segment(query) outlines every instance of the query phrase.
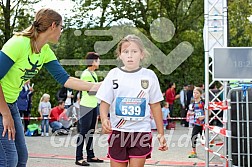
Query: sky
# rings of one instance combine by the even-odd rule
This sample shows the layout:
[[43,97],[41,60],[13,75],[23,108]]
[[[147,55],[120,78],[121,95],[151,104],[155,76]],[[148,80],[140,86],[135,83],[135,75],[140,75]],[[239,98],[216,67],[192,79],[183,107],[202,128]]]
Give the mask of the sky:
[[47,7],[55,10],[60,13],[63,17],[66,15],[71,16],[71,13],[73,12],[69,11],[73,8],[74,4],[71,0],[41,0],[40,2],[34,5],[35,12],[36,11],[37,11],[42,8],[45,7]]
[[[71,9],[73,9],[75,3],[70,0],[41,0],[40,2],[34,5],[33,6],[35,10],[35,12],[44,7],[52,8],[53,9],[60,13],[63,17],[63,19],[66,15],[68,18],[75,15],[74,14],[72,11],[71,13]],[[101,13],[100,9],[96,9],[96,10],[91,12],[90,14],[91,14],[95,17],[97,17],[101,15]],[[132,22],[126,19],[121,19],[120,21],[124,23],[131,23],[132,25]],[[110,26],[117,25],[120,23],[119,20],[118,22],[114,22],[110,24]]]

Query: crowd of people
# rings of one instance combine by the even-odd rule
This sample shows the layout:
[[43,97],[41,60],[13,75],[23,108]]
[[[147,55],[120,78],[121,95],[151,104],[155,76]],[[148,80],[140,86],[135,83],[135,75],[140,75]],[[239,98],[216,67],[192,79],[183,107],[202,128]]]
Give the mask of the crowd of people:
[[[34,70],[41,70],[42,64],[63,87],[57,94],[58,100],[58,105],[54,107],[51,106],[50,99],[50,95],[45,93],[41,98],[38,109],[41,119],[41,136],[49,136],[49,125],[54,133],[58,133],[67,134],[73,124],[71,117],[67,111],[74,106],[77,120],[78,137],[77,142],[75,164],[82,166],[90,166],[89,162],[94,163],[101,163],[104,161],[95,156],[93,148],[93,135],[97,125],[97,121],[100,115],[103,132],[111,134],[108,141],[108,155],[112,167],[128,166],[144,166],[146,159],[150,158],[152,149],[151,142],[151,121],[154,120],[158,135],[159,150],[166,151],[168,148],[164,135],[166,127],[169,123],[174,115],[174,101],[180,99],[180,113],[182,118],[188,117],[187,122],[186,119],[182,119],[181,126],[188,126],[188,122],[193,128],[192,133],[192,153],[188,156],[192,158],[197,156],[195,147],[197,135],[202,133],[202,127],[204,123],[204,103],[203,99],[204,93],[202,88],[192,86],[185,84],[182,90],[177,95],[176,90],[176,84],[173,82],[169,83],[168,89],[162,94],[157,76],[152,70],[141,67],[141,61],[145,58],[148,53],[141,40],[137,35],[127,35],[117,44],[116,54],[117,58],[122,61],[122,66],[111,69],[103,82],[99,82],[95,70],[99,68],[100,60],[99,54],[94,52],[88,52],[85,58],[88,67],[82,72],[80,79],[70,77],[57,60],[56,56],[47,43],[57,43],[61,34],[63,26],[62,18],[59,13],[51,9],[42,9],[37,12],[32,25],[25,30],[16,34],[5,44],[0,52],[0,65],[2,69],[0,72],[0,130],[1,136],[0,141],[4,146],[0,148],[0,152],[6,152],[6,154],[0,156],[0,166],[26,166],[28,157],[28,152],[26,147],[24,133],[29,123],[29,117],[31,109],[31,103],[33,91],[33,86],[30,86],[29,80],[35,75]],[[86,145],[87,160],[83,160],[83,153],[84,141]],[[128,137],[138,138],[137,142],[131,142]],[[23,127],[20,116],[25,118]],[[78,90],[75,97],[73,90]]]

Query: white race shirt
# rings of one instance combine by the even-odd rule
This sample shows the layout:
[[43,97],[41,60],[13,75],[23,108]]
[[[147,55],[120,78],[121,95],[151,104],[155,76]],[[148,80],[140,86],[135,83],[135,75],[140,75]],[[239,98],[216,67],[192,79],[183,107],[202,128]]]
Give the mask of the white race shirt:
[[159,102],[163,100],[163,96],[161,92],[159,82],[155,73],[151,70],[144,68],[140,68],[134,71],[126,71],[120,68],[113,68],[108,74],[104,80],[96,95],[97,98],[110,104],[110,119],[113,130],[128,132],[150,132],[151,130],[150,108],[149,104],[153,104]]

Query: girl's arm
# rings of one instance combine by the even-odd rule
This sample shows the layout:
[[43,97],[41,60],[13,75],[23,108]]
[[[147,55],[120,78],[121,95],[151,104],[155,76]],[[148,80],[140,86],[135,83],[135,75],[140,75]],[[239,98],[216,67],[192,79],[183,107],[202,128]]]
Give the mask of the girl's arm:
[[171,118],[169,113],[168,115],[168,119],[170,119]]
[[155,121],[158,133],[159,134],[163,136],[164,135],[163,122],[162,112],[161,107],[159,101],[158,103],[150,104],[150,106],[152,113],[153,116]]
[[102,129],[104,132],[105,133],[110,133],[112,131],[111,126],[111,124],[108,118],[108,113],[110,105],[107,103],[103,101],[101,101],[100,106],[100,116],[102,124]]
[[42,112],[40,111],[39,111],[41,119],[42,118],[43,118]]
[[48,119],[52,118],[50,117],[52,108],[51,107],[51,103],[49,101],[49,110]]
[[164,136],[163,121],[161,107],[160,103],[158,102],[159,103],[150,104],[150,107],[155,121],[158,133],[158,139],[160,143],[160,145],[159,150],[164,151],[166,151],[168,149],[166,141]]
[[0,83],[0,112],[3,118],[3,121],[2,121],[4,129],[3,130],[2,136],[3,138],[8,130],[8,139],[10,140],[12,140],[10,139],[15,140],[15,132],[16,134],[15,129],[14,122],[10,111],[8,106],[5,100],[1,85]]
[[42,117],[42,112],[41,105],[41,101],[39,104],[38,111],[40,115],[41,119]]

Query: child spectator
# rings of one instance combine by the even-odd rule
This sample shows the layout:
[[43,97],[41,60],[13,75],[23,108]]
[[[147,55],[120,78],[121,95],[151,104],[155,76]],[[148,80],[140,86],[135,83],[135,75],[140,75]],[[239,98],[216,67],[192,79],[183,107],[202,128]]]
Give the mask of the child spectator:
[[168,102],[164,102],[164,106],[162,107],[163,121],[164,129],[166,129],[166,127],[168,124],[168,120],[166,119],[170,119],[170,115],[169,104]]
[[49,122],[51,110],[50,95],[48,94],[43,94],[43,96],[42,96],[40,101],[38,110],[40,114],[41,120],[42,118],[41,127],[41,136],[44,136],[44,127],[46,128],[46,132],[45,135],[48,136],[49,136]]
[[201,100],[202,92],[203,92],[201,88],[197,87],[195,87],[193,92],[194,102],[193,104],[192,102],[192,108],[193,112],[192,113],[194,116],[194,127],[193,127],[191,140],[192,142],[192,151],[189,155],[188,157],[191,158],[195,158],[197,157],[196,148],[197,136],[198,134],[202,135],[202,133],[204,122],[205,117],[204,108],[204,103],[202,99]]
[[[157,76],[153,71],[142,67],[140,65],[141,60],[148,54],[140,38],[134,35],[128,35],[121,40],[118,44],[116,52],[119,59],[122,60],[123,66],[121,67],[117,67],[109,71],[109,72],[98,91],[96,96],[101,100],[100,109],[100,113],[103,131],[106,133],[110,133],[109,143],[108,156],[110,159],[110,163],[112,167],[127,166],[134,166],[143,167],[147,158],[150,158],[152,149],[151,144],[151,120],[150,111],[151,109],[156,125],[158,134],[158,138],[160,145],[159,150],[163,151],[168,150],[164,134],[162,114],[160,102],[163,98]],[[110,111],[110,119],[108,119],[108,111]]]

